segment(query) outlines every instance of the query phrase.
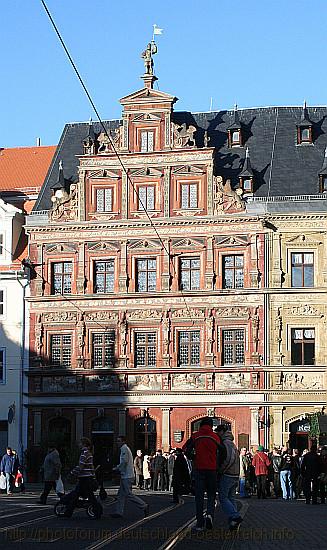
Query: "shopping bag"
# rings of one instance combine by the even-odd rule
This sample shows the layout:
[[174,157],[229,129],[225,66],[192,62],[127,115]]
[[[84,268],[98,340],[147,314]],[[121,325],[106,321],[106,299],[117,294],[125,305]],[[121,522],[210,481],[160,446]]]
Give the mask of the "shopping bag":
[[56,492],[58,495],[66,493],[65,492],[63,482],[61,476],[56,480]]
[[0,490],[5,490],[6,488],[6,477],[2,474],[1,473],[0,480]]
[[21,473],[22,472],[18,472],[15,477],[15,486],[16,488],[20,487],[20,486],[23,481],[23,477]]

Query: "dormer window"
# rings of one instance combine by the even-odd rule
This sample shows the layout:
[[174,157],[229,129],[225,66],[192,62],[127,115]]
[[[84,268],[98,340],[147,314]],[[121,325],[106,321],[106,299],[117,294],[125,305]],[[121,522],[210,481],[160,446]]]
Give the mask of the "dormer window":
[[252,179],[244,179],[243,182],[243,188],[244,192],[252,192]]
[[154,131],[141,131],[141,137],[140,135],[141,141],[141,152],[153,152],[154,150]]
[[301,119],[297,126],[297,145],[306,144],[312,144],[313,142],[312,127],[312,123],[309,118],[306,102],[305,101],[302,111]]
[[241,143],[241,139],[240,141],[241,135],[241,134],[240,130],[233,130],[231,134],[231,145],[233,146],[242,144]]
[[244,194],[251,194],[253,193],[254,181],[253,173],[251,165],[249,153],[249,149],[247,147],[246,151],[246,155],[244,160],[243,167],[242,171],[239,176],[239,187],[242,189]]
[[320,192],[323,193],[327,193],[327,177],[326,175],[322,175],[321,177],[320,175]]

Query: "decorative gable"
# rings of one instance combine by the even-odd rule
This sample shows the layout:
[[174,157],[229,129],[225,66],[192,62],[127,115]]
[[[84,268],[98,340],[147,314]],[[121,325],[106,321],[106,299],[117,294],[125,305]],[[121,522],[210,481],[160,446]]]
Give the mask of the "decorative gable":
[[160,177],[163,175],[161,170],[155,168],[145,167],[141,167],[143,168],[135,169],[131,169],[130,172],[130,176],[133,177],[142,177],[146,176],[155,177]]
[[181,166],[178,166],[173,168],[172,173],[175,175],[203,175],[205,172],[203,168],[204,167],[193,165],[185,165]]
[[157,250],[161,248],[161,243],[157,240],[131,240],[129,245],[128,246],[129,250],[135,250],[139,249],[146,250],[144,249],[151,250]]
[[217,246],[222,247],[242,247],[247,246],[250,244],[248,241],[246,236],[217,236],[215,239]]
[[53,244],[50,244],[46,245],[45,250],[47,254],[58,253],[58,252],[63,253],[61,252],[68,253],[76,253],[77,251],[77,244],[73,243],[57,243]]
[[293,237],[287,241],[286,242],[286,246],[288,246],[301,247],[301,248],[309,246],[315,246],[320,245],[322,244],[322,240],[317,240],[313,238],[313,236],[301,234],[298,235],[294,237]]
[[172,244],[173,249],[189,247],[192,248],[197,248],[201,247],[204,248],[205,244],[204,240],[193,239],[189,239],[186,238],[179,240],[174,240]]
[[125,106],[136,104],[155,103],[167,103],[172,104],[176,102],[177,98],[167,93],[152,89],[147,88],[143,88],[120,99],[120,103]]
[[145,123],[152,122],[159,122],[161,121],[161,117],[160,113],[143,113],[136,115],[132,120],[132,122],[147,122]]
[[120,249],[118,243],[103,242],[99,242],[93,243],[95,242],[91,242],[86,244],[89,251],[103,251],[118,252]]
[[112,179],[118,179],[122,176],[120,176],[120,172],[117,170],[95,170],[97,171],[93,171],[88,174],[89,179],[101,179],[105,178]]

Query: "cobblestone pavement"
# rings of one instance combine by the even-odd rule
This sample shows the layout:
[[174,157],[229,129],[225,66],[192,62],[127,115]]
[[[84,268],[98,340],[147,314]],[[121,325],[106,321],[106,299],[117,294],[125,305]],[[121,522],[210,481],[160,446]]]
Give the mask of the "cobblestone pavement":
[[255,498],[238,501],[244,520],[238,533],[232,533],[228,530],[227,521],[218,506],[216,512],[213,530],[195,536],[190,529],[195,514],[194,497],[184,497],[180,506],[174,506],[169,493],[135,491],[150,505],[150,516],[144,519],[139,510],[128,504],[125,517],[121,519],[111,519],[110,514],[113,510],[114,498],[117,488],[110,488],[108,498],[104,503],[104,514],[100,520],[92,520],[87,517],[84,510],[77,510],[71,519],[57,518],[53,512],[53,506],[57,500],[56,496],[50,496],[46,506],[38,505],[36,501],[40,493],[40,486],[28,488],[25,495],[16,494],[12,496],[0,495],[0,547],[6,549],[19,549],[24,542],[24,550],[35,550],[36,545],[40,548],[57,550],[66,548],[68,542],[70,550],[98,550],[102,549],[119,550],[124,547],[130,550],[201,550],[205,547],[211,550],[303,550],[327,550],[327,505],[307,506],[304,500],[287,502],[271,499],[262,501]]

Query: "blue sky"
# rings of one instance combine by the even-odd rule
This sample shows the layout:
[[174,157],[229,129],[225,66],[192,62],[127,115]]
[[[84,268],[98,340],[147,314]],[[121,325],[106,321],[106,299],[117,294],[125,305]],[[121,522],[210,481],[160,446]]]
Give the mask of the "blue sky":
[[[196,112],[209,110],[212,96],[214,110],[231,108],[236,101],[241,108],[274,105],[300,105],[305,98],[309,105],[325,105],[327,97],[326,44],[327,0],[146,0],[47,0],[47,4],[104,120],[119,117],[121,111],[118,99],[143,86],[139,77],[143,72],[143,63],[140,54],[151,38],[153,22],[165,30],[157,40],[159,52],[155,57],[155,69],[160,89],[173,94],[179,98],[176,109]],[[0,89],[2,117],[0,147],[31,146],[39,136],[43,145],[57,144],[65,122],[84,121],[95,116],[69,64],[39,0],[1,0],[1,47],[2,83]]]

